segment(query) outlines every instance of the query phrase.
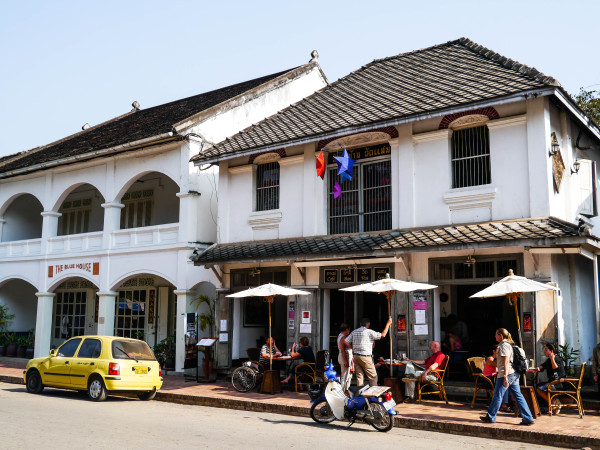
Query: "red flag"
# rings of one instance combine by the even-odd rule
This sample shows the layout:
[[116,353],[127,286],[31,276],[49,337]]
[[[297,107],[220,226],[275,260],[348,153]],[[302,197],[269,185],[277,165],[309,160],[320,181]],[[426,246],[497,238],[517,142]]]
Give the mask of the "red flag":
[[318,156],[316,162],[316,169],[317,175],[323,179],[325,174],[326,165],[324,157],[323,152],[321,151]]

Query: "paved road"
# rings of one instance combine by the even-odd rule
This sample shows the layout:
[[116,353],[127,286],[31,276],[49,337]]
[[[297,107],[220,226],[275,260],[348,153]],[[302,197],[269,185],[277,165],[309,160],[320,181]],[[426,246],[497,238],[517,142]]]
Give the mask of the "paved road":
[[342,422],[325,425],[317,425],[308,417],[298,417],[166,403],[157,401],[143,402],[136,399],[109,397],[104,403],[94,403],[78,393],[47,388],[42,395],[29,395],[23,386],[0,383],[0,449],[33,448],[71,449],[92,448],[96,449],[135,448],[176,448],[180,447],[221,449],[286,448],[325,448],[372,449],[392,448],[431,449],[482,449],[545,448],[531,445],[396,428],[387,433],[380,433],[365,424],[356,424],[346,431]]

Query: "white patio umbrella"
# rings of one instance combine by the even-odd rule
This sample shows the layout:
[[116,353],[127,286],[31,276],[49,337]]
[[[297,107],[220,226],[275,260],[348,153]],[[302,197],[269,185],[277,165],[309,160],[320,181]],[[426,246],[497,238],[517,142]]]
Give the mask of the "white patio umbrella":
[[[269,319],[269,337],[271,341],[271,305],[275,297],[279,295],[285,296],[300,295],[308,295],[311,293],[304,291],[290,288],[274,284],[269,283],[257,287],[238,292],[233,294],[227,295],[227,297],[237,298],[254,297],[264,297],[268,303]],[[270,370],[272,370],[272,357],[271,348],[269,348],[269,356]]]
[[516,316],[520,345],[522,349],[522,340],[520,323],[517,303],[518,297],[521,293],[532,292],[537,292],[551,290],[559,291],[558,288],[550,285],[541,283],[524,277],[514,275],[513,270],[509,269],[508,276],[494,283],[490,286],[479,292],[469,297],[472,298],[488,298],[502,296],[506,295],[510,302],[514,307]]
[[[391,319],[391,298],[395,292],[411,292],[417,290],[426,290],[438,288],[437,286],[424,283],[405,281],[390,278],[389,274],[386,274],[386,277],[377,281],[340,289],[343,291],[357,292],[358,291],[380,293],[384,294],[388,302],[388,314]],[[393,373],[392,358],[393,352],[392,339],[390,333],[390,377]]]

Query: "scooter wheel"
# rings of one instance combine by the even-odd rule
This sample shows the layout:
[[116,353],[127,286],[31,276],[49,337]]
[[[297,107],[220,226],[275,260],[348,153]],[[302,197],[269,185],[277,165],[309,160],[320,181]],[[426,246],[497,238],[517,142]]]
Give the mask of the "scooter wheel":
[[368,421],[377,431],[386,432],[390,430],[393,426],[394,420],[394,416],[389,413],[385,409],[381,404],[374,402],[370,404],[373,414],[375,418]]
[[313,420],[318,423],[329,423],[336,419],[332,410],[329,405],[325,399],[323,399],[313,404],[310,410],[310,415]]

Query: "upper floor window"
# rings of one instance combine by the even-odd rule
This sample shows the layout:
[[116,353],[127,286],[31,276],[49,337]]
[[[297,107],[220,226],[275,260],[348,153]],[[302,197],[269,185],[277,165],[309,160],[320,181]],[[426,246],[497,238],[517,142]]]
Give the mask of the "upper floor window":
[[280,177],[280,167],[278,162],[271,162],[269,163],[259,164],[257,168],[256,187],[256,211],[264,211],[278,209],[279,205]]
[[[334,193],[334,187],[337,177],[337,169],[330,169],[328,182],[329,224],[329,234],[336,234],[388,230],[392,228],[391,193],[391,163],[389,159],[384,160],[372,161],[357,159],[354,166],[352,180],[346,181],[341,185],[343,194],[335,200]],[[367,154],[360,149],[349,153],[352,158],[359,158]],[[383,144],[382,148],[384,152],[379,154],[389,154],[389,144]]]
[[68,235],[72,234],[85,233],[89,232],[90,224],[90,219],[92,208],[92,198],[85,198],[83,199],[77,199],[64,201],[60,210],[61,216],[58,225],[59,235]]
[[452,181],[452,188],[458,188],[490,184],[491,180],[489,134],[487,126],[481,126],[453,130],[451,141],[451,159]]
[[153,214],[154,193],[154,189],[148,189],[128,192],[122,197],[121,201],[125,205],[121,212],[120,221],[120,228],[123,229],[151,226]]

